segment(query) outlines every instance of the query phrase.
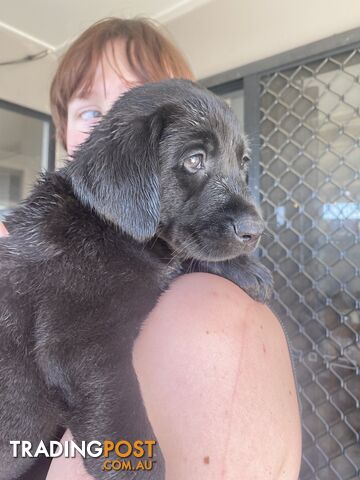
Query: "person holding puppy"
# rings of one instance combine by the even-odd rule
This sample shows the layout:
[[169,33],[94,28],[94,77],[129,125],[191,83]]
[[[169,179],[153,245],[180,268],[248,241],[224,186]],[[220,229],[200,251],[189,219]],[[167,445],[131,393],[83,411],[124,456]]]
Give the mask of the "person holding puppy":
[[[193,273],[176,278],[149,316],[135,344],[133,358],[147,412],[165,458],[167,480],[189,480],[203,478],[211,480],[259,479],[294,480],[298,478],[301,453],[299,410],[290,358],[285,337],[279,322],[267,307],[254,301],[238,287],[227,280],[211,274]],[[180,52],[148,21],[111,18],[98,22],[87,30],[72,44],[60,63],[51,87],[51,108],[59,140],[70,156],[87,137],[92,127],[109,109],[116,98],[134,86],[169,78],[195,78]],[[90,479],[80,458],[61,458],[53,459],[47,480]],[[71,440],[71,432],[67,431],[63,439]]]

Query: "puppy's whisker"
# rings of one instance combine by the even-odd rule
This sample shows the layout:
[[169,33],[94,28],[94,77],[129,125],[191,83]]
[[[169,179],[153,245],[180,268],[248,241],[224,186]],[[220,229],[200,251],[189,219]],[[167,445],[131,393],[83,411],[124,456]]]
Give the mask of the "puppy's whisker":
[[153,240],[153,243],[151,245],[151,249],[155,244],[158,239],[159,239],[162,232],[161,228],[159,228],[156,233]]
[[194,239],[191,240],[193,241],[185,242],[183,245],[180,249],[174,249],[174,256],[178,256],[182,254],[184,251],[189,250],[187,249],[197,241]]
[[[174,248],[170,260],[169,259],[168,265],[177,258],[183,261],[189,259],[187,258],[192,258],[192,254],[189,254],[188,250],[192,245],[196,243],[196,239],[190,237],[190,241],[184,243],[180,249],[178,249]],[[185,255],[184,256],[184,252],[187,252]]]
[[[150,244],[149,247],[151,249],[153,248],[160,236],[161,231],[158,231],[155,235]],[[146,248],[146,244],[144,244],[144,249]]]

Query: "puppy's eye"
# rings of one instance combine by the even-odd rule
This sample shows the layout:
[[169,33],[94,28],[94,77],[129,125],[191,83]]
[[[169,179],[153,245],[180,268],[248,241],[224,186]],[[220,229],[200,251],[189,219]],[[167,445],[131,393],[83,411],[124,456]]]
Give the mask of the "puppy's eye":
[[196,173],[196,172],[204,167],[204,163],[205,155],[202,153],[196,153],[185,159],[184,163],[184,167],[190,172],[192,173]]

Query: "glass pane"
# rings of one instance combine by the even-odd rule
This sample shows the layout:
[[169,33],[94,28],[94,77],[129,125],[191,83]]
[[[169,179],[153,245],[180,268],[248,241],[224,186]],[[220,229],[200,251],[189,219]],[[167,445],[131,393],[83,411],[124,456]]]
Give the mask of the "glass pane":
[[360,55],[358,49],[286,70],[276,72],[261,79],[260,113],[261,117],[261,189],[263,208],[270,234],[263,242],[264,261],[275,267],[275,294],[274,309],[285,325],[294,355],[303,413],[303,461],[300,480],[327,479],[356,479],[360,471],[359,438],[359,409],[360,387],[359,365],[360,357],[360,316],[359,309],[360,287],[358,272],[360,264],[359,234],[360,228],[360,116]]
[[244,97],[243,90],[237,90],[232,92],[225,95],[221,95],[222,97],[235,112],[239,120],[242,132],[243,134],[244,132]]
[[17,204],[22,199],[27,196],[40,170],[47,167],[48,137],[48,123],[41,120],[5,109],[0,108],[0,220],[5,216],[7,212]]

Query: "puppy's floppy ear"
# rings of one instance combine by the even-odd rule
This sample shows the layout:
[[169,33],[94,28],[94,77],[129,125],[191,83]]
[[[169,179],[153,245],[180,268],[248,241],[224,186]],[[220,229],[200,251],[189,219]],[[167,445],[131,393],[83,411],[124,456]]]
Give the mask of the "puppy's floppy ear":
[[66,173],[70,178],[74,190],[81,202],[93,208],[96,212],[120,227],[125,232],[137,240],[142,241],[150,238],[155,234],[160,218],[160,164],[158,152],[160,138],[163,126],[164,117],[159,110],[147,116],[138,116],[129,119],[112,109],[99,126],[94,129],[89,138],[74,155],[74,159],[65,167]]

